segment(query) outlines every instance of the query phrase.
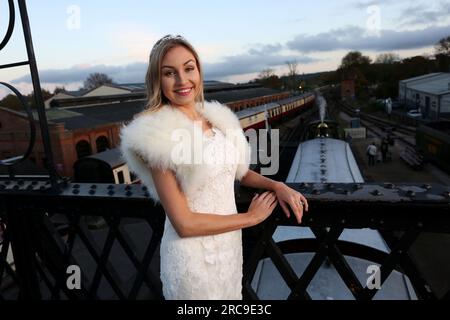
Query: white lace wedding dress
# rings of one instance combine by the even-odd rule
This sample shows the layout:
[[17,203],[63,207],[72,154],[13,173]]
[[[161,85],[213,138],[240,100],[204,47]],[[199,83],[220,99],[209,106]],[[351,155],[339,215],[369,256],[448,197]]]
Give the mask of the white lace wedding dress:
[[[234,231],[216,235],[180,238],[167,217],[166,219],[164,233],[161,243],[161,276],[164,297],[169,300],[176,299],[213,299],[218,300],[241,299],[242,263],[243,263],[241,230]],[[234,146],[228,141],[220,130],[213,128],[214,136],[207,137],[204,142],[204,161],[208,168],[208,176],[207,183],[200,188],[186,195],[190,209],[194,212],[205,213],[212,213],[226,215],[237,213],[234,194],[234,182],[237,165],[223,160],[228,156],[236,152]]]

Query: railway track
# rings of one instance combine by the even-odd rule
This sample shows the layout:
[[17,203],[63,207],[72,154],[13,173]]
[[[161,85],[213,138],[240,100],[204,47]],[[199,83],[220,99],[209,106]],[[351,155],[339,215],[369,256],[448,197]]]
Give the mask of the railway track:
[[273,178],[279,181],[284,181],[288,175],[291,164],[297,150],[304,127],[301,125],[302,121],[299,119],[303,118],[303,124],[304,123],[308,123],[313,115],[317,112],[312,110],[311,110],[303,113],[297,116],[290,120],[279,125],[276,129],[280,129],[280,139],[279,162],[280,166],[277,174]]
[[407,126],[400,124],[394,122],[361,112],[356,112],[351,106],[344,102],[338,102],[338,107],[345,113],[353,117],[359,117],[361,121],[361,124],[378,137],[383,138],[389,135],[395,140],[400,142],[405,145],[411,147],[415,148],[415,137],[416,129],[413,127]]

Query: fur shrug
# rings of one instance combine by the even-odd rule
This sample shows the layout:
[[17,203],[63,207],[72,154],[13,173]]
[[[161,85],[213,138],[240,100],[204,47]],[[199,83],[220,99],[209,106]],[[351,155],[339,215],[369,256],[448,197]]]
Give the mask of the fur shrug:
[[[175,107],[165,105],[156,112],[145,113],[132,120],[129,124],[122,126],[120,133],[120,147],[121,153],[130,171],[135,173],[142,182],[148,189],[150,196],[155,202],[159,202],[159,197],[156,191],[149,167],[155,167],[165,170],[169,169],[173,171],[182,191],[186,192],[196,189],[206,182],[206,166],[194,161],[180,161],[174,153],[175,148],[179,148],[180,142],[173,132],[181,132],[188,133],[194,139],[204,138],[204,134],[199,125],[195,125],[186,115]],[[228,107],[216,102],[205,102],[202,108],[200,104],[196,104],[197,111],[215,127],[221,131],[229,141],[231,141],[238,151],[237,168],[235,178],[240,181],[248,171],[250,159],[250,148],[237,117]],[[198,148],[199,144],[194,141],[188,145],[194,159],[196,152],[202,152]]]

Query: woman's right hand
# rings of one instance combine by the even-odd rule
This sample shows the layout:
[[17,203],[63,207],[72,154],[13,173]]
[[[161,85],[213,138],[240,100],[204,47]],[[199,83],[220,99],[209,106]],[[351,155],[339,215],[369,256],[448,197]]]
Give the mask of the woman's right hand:
[[255,225],[260,223],[266,219],[272,213],[278,202],[276,195],[274,192],[267,191],[261,194],[255,194],[250,205],[247,213],[248,213],[253,220]]

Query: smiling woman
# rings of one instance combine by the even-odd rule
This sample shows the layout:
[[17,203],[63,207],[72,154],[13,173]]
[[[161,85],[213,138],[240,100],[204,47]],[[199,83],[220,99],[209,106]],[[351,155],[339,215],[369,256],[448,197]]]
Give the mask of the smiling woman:
[[[307,210],[307,201],[302,195],[283,184],[264,177],[249,169],[250,149],[237,117],[228,107],[215,102],[204,102],[202,71],[199,58],[193,47],[181,36],[166,36],[157,42],[151,52],[146,80],[148,100],[146,110],[137,115],[132,122],[121,129],[121,149],[130,171],[135,172],[146,186],[152,199],[162,205],[167,216],[160,248],[161,263],[160,267],[164,298],[169,299],[241,299],[243,258],[241,229],[255,225],[265,220],[272,212],[279,202],[289,217],[289,205],[300,223],[303,212],[302,202]],[[246,213],[238,214],[234,194],[234,179],[240,180],[243,185],[269,190],[259,195],[255,195]],[[176,137],[181,137],[181,146],[191,155],[181,160],[177,152],[180,142]],[[211,137],[209,130],[215,133]]]
[[171,105],[182,108],[186,106],[191,109],[195,103],[195,97],[197,97],[200,89],[201,77],[193,54],[187,49],[181,46],[177,46],[168,51],[162,62],[162,77],[161,81],[163,94],[171,103]]
[[[199,57],[195,50],[185,39],[180,36],[172,36],[168,35],[160,39],[153,48],[150,55],[149,66],[146,76],[146,84],[148,100],[146,110],[152,112],[157,110],[165,104],[176,103],[177,99],[173,101],[169,98],[173,98],[175,94],[174,90],[194,88],[194,92],[188,94],[187,100],[177,101],[183,105],[186,101],[190,106],[197,101],[203,104],[204,99],[203,90],[203,75]],[[181,94],[177,94],[180,97],[186,97]]]

